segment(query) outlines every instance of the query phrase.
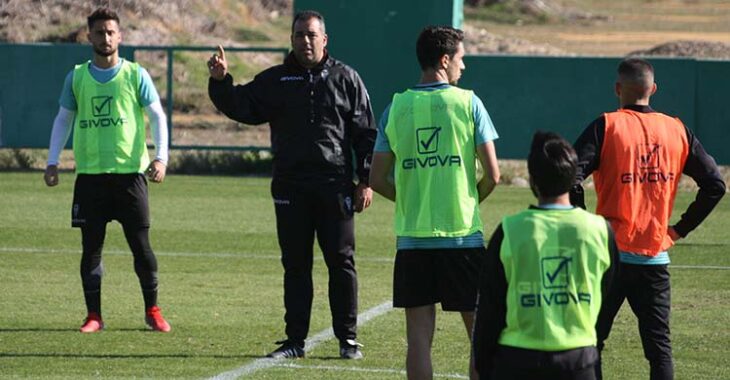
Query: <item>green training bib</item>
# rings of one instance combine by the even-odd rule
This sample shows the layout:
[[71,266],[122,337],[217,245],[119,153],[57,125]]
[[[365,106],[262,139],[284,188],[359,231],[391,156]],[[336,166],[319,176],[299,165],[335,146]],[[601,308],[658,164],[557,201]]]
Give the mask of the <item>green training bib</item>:
[[395,231],[397,236],[424,237],[460,237],[484,230],[480,216],[476,177],[475,131],[472,108],[473,92],[453,87],[431,91],[418,91],[410,90],[394,95],[385,131],[396,160],[395,169],[396,201]]
[[118,174],[141,173],[149,166],[149,158],[147,148],[143,112],[138,91],[140,82],[138,64],[124,60],[117,74],[108,83],[98,83],[89,72],[89,62],[74,66],[72,90],[78,105],[77,113],[74,122],[73,148],[75,157],[77,173],[91,174],[114,173]]

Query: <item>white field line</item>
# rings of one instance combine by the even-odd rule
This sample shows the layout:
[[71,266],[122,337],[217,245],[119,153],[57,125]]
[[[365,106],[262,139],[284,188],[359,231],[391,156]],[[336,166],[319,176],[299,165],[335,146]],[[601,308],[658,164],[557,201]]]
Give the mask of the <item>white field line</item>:
[[[176,252],[154,251],[156,256],[203,258],[232,258],[251,259],[280,260],[281,257],[277,250],[268,252],[278,252],[275,254],[263,254],[247,252],[212,252],[208,253],[200,252]],[[41,248],[0,247],[0,254],[5,253],[53,254],[81,254],[81,249],[63,249]],[[357,261],[393,263],[395,257],[356,257]],[[129,250],[104,249],[102,254],[119,255],[132,255]],[[315,254],[314,260],[323,260],[323,258]]]
[[[289,359],[279,359],[261,358],[238,368],[213,376],[208,380],[223,380],[236,379],[243,376],[248,375],[261,370],[276,366]],[[392,301],[387,301],[364,312],[358,315],[358,321],[357,325],[361,326],[373,319],[385,314],[392,310]],[[306,340],[305,347],[306,352],[310,351],[323,342],[333,338],[334,333],[331,327],[318,333]]]
[[[299,369],[306,369],[330,371],[345,372],[354,372],[377,373],[386,373],[406,376],[407,372],[404,370],[380,368],[349,367],[341,366],[306,365],[291,363],[282,363],[284,362],[275,364],[275,367]],[[434,373],[432,377],[437,378],[468,379],[468,376],[459,374],[452,373],[442,374]]]
[[[212,252],[208,253],[198,252],[175,252],[155,251],[155,255],[172,257],[231,258],[251,259],[280,260],[280,255],[274,254],[269,255],[246,252]],[[0,247],[0,254],[5,253],[37,253],[41,254],[46,253],[75,254],[80,254],[80,250],[68,249],[25,248],[15,247]],[[670,264],[668,268],[675,269],[723,270],[730,270],[730,266],[680,265]],[[356,257],[356,261],[394,263],[394,257]],[[110,249],[104,251],[105,254],[118,255],[131,255],[130,251],[126,250],[116,250]],[[321,256],[315,255],[314,260],[324,260]]]
[[704,269],[725,270],[730,270],[730,266],[709,266],[687,265],[676,265],[670,264],[669,267],[671,269]]

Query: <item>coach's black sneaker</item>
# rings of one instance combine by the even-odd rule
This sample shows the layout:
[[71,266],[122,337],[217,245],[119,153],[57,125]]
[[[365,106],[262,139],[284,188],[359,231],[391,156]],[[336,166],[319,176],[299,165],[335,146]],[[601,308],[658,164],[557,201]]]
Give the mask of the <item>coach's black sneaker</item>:
[[300,344],[293,342],[289,340],[283,340],[275,342],[276,344],[280,344],[281,346],[272,352],[267,355],[268,358],[272,358],[276,359],[283,358],[303,358],[305,355],[304,346],[303,342]]
[[340,358],[345,359],[358,360],[363,358],[363,355],[360,349],[363,345],[359,343],[352,339],[348,339],[340,342]]

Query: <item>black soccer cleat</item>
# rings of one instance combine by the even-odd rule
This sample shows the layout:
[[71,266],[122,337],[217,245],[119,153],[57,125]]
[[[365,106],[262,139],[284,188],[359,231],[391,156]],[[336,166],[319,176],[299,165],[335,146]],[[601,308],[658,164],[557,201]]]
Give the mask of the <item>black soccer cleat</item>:
[[289,340],[281,340],[274,343],[282,345],[272,352],[265,357],[276,359],[285,358],[301,358],[305,357],[304,345],[303,342],[300,344],[293,342]]
[[357,342],[353,339],[348,339],[340,342],[340,358],[345,359],[356,360],[363,359],[363,355],[360,349],[363,345]]

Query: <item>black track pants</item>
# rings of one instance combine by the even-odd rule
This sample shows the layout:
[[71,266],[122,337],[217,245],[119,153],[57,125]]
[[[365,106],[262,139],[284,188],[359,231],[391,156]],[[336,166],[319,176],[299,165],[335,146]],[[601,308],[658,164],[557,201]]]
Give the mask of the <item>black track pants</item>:
[[[598,342],[599,351],[603,349],[605,341],[608,337],[615,317],[624,301],[627,300],[633,312],[637,316],[644,354],[650,365],[650,380],[673,380],[673,365],[670,335],[670,276],[666,265],[635,265],[622,263],[620,269],[619,280],[613,288],[611,293],[603,300],[609,304],[608,312],[600,316],[597,324]],[[601,366],[597,365],[597,379],[602,379]]]
[[272,195],[275,205],[278,239],[282,254],[281,258],[284,269],[284,294],[286,333],[288,339],[297,342],[303,342],[308,335],[313,294],[312,271],[314,238],[316,237],[323,254],[329,273],[329,301],[332,317],[332,325],[335,335],[340,341],[356,338],[357,306],[357,278],[354,259],[354,220],[352,210],[353,185],[349,183],[337,185],[330,184],[319,186],[293,184],[276,180],[272,181]]

